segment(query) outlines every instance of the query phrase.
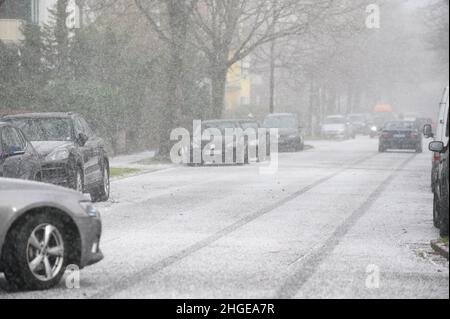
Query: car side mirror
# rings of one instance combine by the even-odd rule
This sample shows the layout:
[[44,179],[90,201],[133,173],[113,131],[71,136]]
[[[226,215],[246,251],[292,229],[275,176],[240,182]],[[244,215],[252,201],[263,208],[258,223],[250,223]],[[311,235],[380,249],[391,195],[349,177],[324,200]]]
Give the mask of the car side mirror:
[[434,137],[434,135],[432,131],[432,126],[429,124],[425,124],[423,128],[423,133],[426,138],[430,138]]
[[445,148],[444,143],[441,141],[434,141],[429,144],[429,150],[433,152],[442,153],[444,152]]
[[80,146],[84,146],[85,145],[89,138],[86,134],[83,133],[79,133],[78,138],[78,143]]

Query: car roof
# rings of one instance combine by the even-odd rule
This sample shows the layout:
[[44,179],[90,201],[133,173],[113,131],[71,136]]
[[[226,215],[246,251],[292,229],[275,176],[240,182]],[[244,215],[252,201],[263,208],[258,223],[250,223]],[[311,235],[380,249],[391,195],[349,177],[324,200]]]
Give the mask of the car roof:
[[230,119],[222,119],[220,120],[210,120],[202,121],[202,125],[204,123],[210,124],[219,123],[227,123],[231,122],[231,123],[235,121],[236,120]]
[[271,113],[273,114],[268,114],[266,117],[266,118],[269,117],[287,116],[297,116],[296,114],[292,113]]
[[71,112],[46,112],[44,113],[25,113],[21,114],[9,115],[2,117],[5,119],[9,119],[16,118],[14,119],[21,118],[69,118],[75,114]]

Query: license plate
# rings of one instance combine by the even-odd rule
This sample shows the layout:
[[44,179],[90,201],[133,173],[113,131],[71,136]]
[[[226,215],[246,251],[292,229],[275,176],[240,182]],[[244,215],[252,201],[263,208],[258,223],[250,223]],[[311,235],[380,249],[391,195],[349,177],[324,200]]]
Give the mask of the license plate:
[[392,136],[394,136],[394,138],[405,138],[405,135],[403,134],[396,134]]

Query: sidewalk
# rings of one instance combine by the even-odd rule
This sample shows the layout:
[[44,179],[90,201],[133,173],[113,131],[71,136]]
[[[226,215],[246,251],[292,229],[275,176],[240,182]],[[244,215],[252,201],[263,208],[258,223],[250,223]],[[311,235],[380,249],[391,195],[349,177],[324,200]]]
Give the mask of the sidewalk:
[[[161,170],[173,167],[173,163],[157,163],[159,162],[152,163],[152,160],[155,156],[155,151],[146,151],[127,155],[121,155],[110,158],[110,167],[112,171],[117,170],[124,169],[124,172],[117,176],[111,176],[111,179],[114,180],[122,178]],[[127,169],[130,172],[126,172]]]

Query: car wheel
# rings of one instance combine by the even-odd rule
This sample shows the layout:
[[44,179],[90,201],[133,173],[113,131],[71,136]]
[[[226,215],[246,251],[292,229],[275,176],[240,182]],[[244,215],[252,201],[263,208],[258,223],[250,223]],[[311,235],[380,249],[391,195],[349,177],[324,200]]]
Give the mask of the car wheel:
[[44,213],[45,214],[31,215],[26,217],[25,221],[16,226],[8,235],[6,245],[5,276],[7,280],[15,289],[26,290],[43,290],[52,288],[59,283],[65,271],[69,252],[67,250],[66,245],[69,241],[64,233],[64,226],[62,222],[50,214]]
[[440,227],[439,205],[439,201],[438,197],[434,192],[433,201],[433,226],[439,229]]
[[439,217],[440,235],[442,237],[448,236],[449,232],[449,212],[448,201],[448,197],[445,197],[441,199],[441,203],[439,203],[439,209],[440,215]]
[[102,180],[97,190],[94,194],[91,194],[91,197],[94,202],[108,201],[110,194],[110,178],[109,167],[105,162],[103,166],[102,176]]
[[422,153],[423,151],[422,145],[418,145],[416,148],[416,153]]
[[379,145],[379,150],[378,148],[379,152],[385,152],[385,148],[381,145]]

